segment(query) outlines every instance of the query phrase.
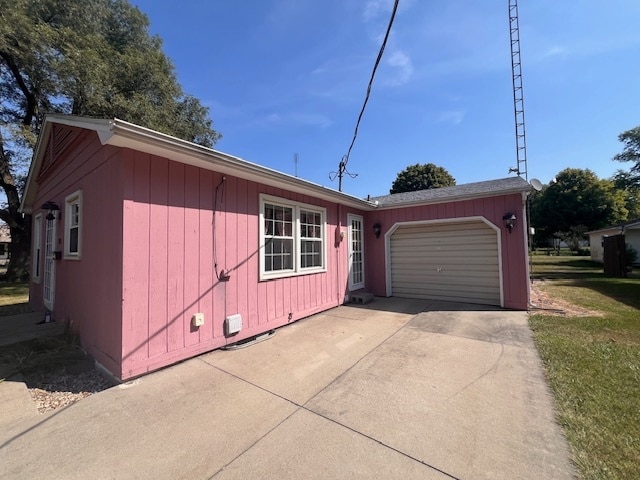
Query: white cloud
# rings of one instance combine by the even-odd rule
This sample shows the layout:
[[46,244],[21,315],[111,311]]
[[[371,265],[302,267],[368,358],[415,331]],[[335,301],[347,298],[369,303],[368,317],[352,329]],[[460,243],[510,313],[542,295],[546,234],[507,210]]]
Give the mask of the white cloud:
[[408,54],[400,50],[396,50],[388,56],[387,63],[388,65],[394,68],[396,75],[389,83],[393,85],[401,85],[406,83],[412,75],[414,70],[411,59]]
[[[388,17],[393,8],[394,0],[370,0],[366,2],[363,12],[363,18],[365,22],[369,22],[378,18],[379,16],[384,15],[388,20]],[[398,9],[401,11],[405,11],[411,7],[414,2],[411,0],[404,0],[399,2]]]
[[557,45],[552,47],[545,52],[543,56],[545,57],[549,57],[560,56],[565,57],[568,53],[567,49],[563,47]]
[[298,126],[306,126],[326,128],[332,125],[333,123],[330,118],[323,114],[299,112],[291,112],[289,113],[271,113],[263,117],[256,123],[266,127],[277,126],[295,127]]
[[283,120],[282,119],[281,115],[276,113],[271,113],[265,117],[265,123],[272,124],[279,123]]
[[329,127],[333,123],[330,118],[325,115],[320,114],[308,113],[293,113],[289,115],[291,123],[310,126],[317,126],[323,128]]
[[448,111],[441,112],[437,118],[437,123],[448,123],[456,125],[460,124],[464,119],[466,112],[462,110],[452,110]]
[[389,5],[391,4],[391,0],[369,0],[366,4],[363,13],[363,17],[366,23],[377,18],[380,13],[387,10]]

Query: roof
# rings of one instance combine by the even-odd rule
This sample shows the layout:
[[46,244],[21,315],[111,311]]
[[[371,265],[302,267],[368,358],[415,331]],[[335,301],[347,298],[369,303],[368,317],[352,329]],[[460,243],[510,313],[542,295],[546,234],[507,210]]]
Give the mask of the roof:
[[283,173],[210,148],[205,147],[118,119],[99,119],[69,115],[49,114],[45,118],[30,168],[21,209],[24,213],[31,213],[38,188],[37,179],[43,163],[43,159],[51,132],[54,125],[64,125],[96,132],[102,145],[111,145],[135,150],[170,159],[178,162],[256,182],[364,210],[376,208],[372,202]]
[[592,231],[587,232],[586,234],[596,234],[604,232],[611,230],[619,230],[621,234],[626,230],[631,229],[635,229],[640,228],[640,218],[621,223],[615,225],[600,229]]
[[366,211],[381,208],[390,208],[420,204],[439,203],[515,193],[528,192],[531,188],[530,184],[520,177],[514,177],[455,186],[375,197],[366,200],[287,174],[268,168],[228,154],[118,119],[99,119],[69,115],[49,114],[45,118],[31,164],[21,207],[23,213],[32,213],[38,188],[37,180],[54,125],[68,126],[96,132],[101,144],[131,149],[212,171],[283,189]]
[[532,188],[530,184],[520,177],[511,177],[501,179],[464,184],[450,187],[445,187],[409,192],[399,193],[370,198],[372,202],[377,203],[380,208],[390,208],[455,201],[502,195],[525,192],[529,192]]

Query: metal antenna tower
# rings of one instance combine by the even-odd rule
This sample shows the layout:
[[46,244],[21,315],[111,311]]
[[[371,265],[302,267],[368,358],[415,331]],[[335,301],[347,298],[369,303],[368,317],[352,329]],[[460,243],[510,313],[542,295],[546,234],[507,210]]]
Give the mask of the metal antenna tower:
[[509,173],[515,172],[519,176],[523,176],[528,182],[527,168],[525,123],[524,108],[523,89],[521,63],[518,9],[517,0],[509,0],[509,13],[511,57],[514,106],[515,127],[516,139],[516,152],[517,164],[515,168],[510,168]]

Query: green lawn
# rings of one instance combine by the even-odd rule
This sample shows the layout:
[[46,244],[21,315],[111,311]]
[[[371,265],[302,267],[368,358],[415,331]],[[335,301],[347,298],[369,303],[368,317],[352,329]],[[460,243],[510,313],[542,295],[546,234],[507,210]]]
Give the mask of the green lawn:
[[574,459],[584,479],[637,479],[640,468],[640,275],[634,272],[626,278],[611,278],[603,276],[602,265],[590,262],[583,257],[559,257],[533,256],[532,278],[545,278],[543,290],[553,296],[597,312],[602,315],[587,317],[565,317],[536,314],[529,317],[536,343],[545,365],[549,383],[553,389],[560,420],[573,450]]
[[0,282],[0,316],[5,315],[11,315],[30,311],[28,304],[28,282],[22,282],[17,283],[9,282]]

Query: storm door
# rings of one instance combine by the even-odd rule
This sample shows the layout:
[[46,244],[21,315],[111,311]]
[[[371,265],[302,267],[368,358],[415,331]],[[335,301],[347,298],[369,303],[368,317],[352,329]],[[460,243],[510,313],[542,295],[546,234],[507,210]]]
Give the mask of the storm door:
[[349,248],[348,252],[349,266],[349,290],[351,291],[364,288],[364,255],[363,232],[363,216],[348,214],[348,221],[349,226],[348,231],[348,238]]
[[45,307],[52,312],[54,305],[55,283],[55,244],[56,218],[46,220],[45,239],[45,244],[43,291],[43,299]]

